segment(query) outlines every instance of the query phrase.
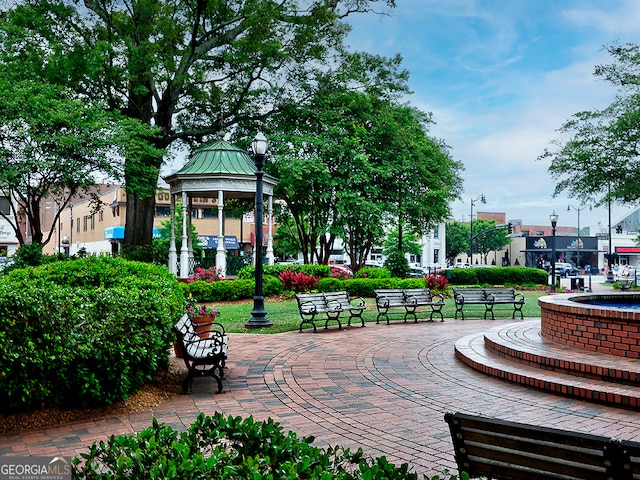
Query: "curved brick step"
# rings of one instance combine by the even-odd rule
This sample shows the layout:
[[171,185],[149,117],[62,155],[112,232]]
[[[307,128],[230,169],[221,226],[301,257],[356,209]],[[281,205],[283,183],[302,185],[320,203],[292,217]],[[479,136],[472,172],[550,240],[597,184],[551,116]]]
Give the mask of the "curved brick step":
[[610,381],[590,379],[565,373],[542,369],[531,364],[523,364],[500,355],[486,346],[484,332],[463,337],[455,343],[455,351],[456,357],[469,366],[483,373],[511,382],[542,390],[546,392],[613,406],[640,410],[640,387],[615,383]]
[[540,334],[540,320],[532,320],[494,328],[484,333],[485,345],[491,350],[508,359],[527,365],[586,378],[630,385],[640,386],[640,363],[637,359],[633,359],[587,351],[556,343],[543,338]]

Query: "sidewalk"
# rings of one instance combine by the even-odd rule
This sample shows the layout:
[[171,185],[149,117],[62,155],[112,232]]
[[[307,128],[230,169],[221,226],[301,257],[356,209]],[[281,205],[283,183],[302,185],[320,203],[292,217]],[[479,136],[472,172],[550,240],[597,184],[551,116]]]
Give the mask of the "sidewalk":
[[[215,395],[215,383],[207,379],[195,379],[193,395],[176,397],[153,409],[117,418],[101,418],[91,421],[27,431],[0,437],[0,455],[57,455],[74,456],[86,451],[93,441],[107,440],[110,435],[137,432],[151,425],[151,417],[179,429],[185,429],[200,412],[221,411],[228,415],[252,416],[260,421],[270,417],[301,436],[314,435],[316,446],[337,445],[363,449],[368,456],[385,455],[393,464],[408,462],[415,472],[433,475],[447,468],[456,473],[451,440],[443,418],[446,411],[459,411],[527,423],[640,441],[640,413],[573,400],[532,390],[485,376],[464,366],[455,359],[453,345],[456,340],[466,335],[515,322],[513,320],[445,319],[444,323],[374,325],[343,330],[320,331],[316,334],[293,332],[273,335],[231,334],[227,378],[224,382],[226,393]],[[593,276],[593,290],[602,288]]]

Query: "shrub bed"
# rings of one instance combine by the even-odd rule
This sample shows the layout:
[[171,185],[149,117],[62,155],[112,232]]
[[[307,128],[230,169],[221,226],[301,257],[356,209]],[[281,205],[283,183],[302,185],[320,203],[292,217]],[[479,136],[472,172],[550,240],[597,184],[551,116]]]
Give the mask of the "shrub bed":
[[[73,478],[90,480],[123,478],[172,479],[293,479],[354,480],[358,479],[381,480],[418,480],[418,474],[409,471],[408,463],[396,466],[388,462],[385,457],[367,458],[361,449],[354,452],[339,446],[322,449],[312,446],[313,437],[298,438],[294,432],[284,432],[280,424],[271,420],[256,422],[253,418],[225,417],[219,412],[210,417],[201,413],[186,432],[179,433],[171,427],[159,423],[154,419],[151,427],[135,435],[114,436],[107,442],[94,443],[88,453],[84,453],[73,460]],[[445,473],[443,477],[432,477],[453,480],[457,477]]]
[[[263,279],[263,296],[274,296],[285,292],[285,285],[275,274],[288,278],[298,273],[316,276],[319,280],[313,291],[326,292],[346,290],[351,296],[374,297],[374,289],[401,288],[429,288],[443,292],[442,284],[437,277],[419,278],[403,278],[391,277],[386,269],[370,268],[366,277],[358,275],[354,278],[346,279],[331,276],[329,267],[325,265],[299,265],[277,265],[265,267]],[[545,271],[533,268],[519,267],[497,267],[495,268],[458,268],[446,271],[446,277],[450,285],[547,285],[549,276]],[[254,268],[250,266],[242,269],[238,280],[227,280],[211,282],[199,281],[180,284],[186,296],[190,294],[200,302],[231,301],[253,298],[255,288],[254,276]],[[296,292],[302,290],[294,288]]]
[[548,282],[548,273],[541,269],[525,267],[496,267],[492,268],[457,268],[445,271],[451,285],[546,285]]
[[168,364],[168,352],[173,340],[172,325],[184,310],[184,297],[177,281],[164,267],[104,257],[91,257],[77,260],[50,263],[39,267],[15,270],[0,278],[0,359],[0,412],[4,414],[47,406],[69,408],[105,405],[127,397],[141,387],[158,369]]

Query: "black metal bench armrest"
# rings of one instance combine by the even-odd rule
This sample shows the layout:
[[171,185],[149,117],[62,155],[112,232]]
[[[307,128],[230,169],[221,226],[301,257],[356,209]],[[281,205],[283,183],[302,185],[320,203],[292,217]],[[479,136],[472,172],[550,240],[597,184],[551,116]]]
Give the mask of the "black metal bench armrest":
[[[365,306],[365,302],[364,298],[360,297],[353,297],[349,298],[349,303],[353,304],[351,305],[357,308],[362,308]],[[353,303],[356,302],[355,304]]]
[[406,296],[405,299],[406,306],[413,307],[418,305],[418,301],[416,297],[412,296]]
[[445,301],[444,295],[437,293],[439,294],[433,294],[432,297],[432,302],[439,304],[443,303],[444,305]]
[[304,301],[300,303],[299,307],[300,311],[306,314],[314,314],[319,313],[317,303],[312,301]]

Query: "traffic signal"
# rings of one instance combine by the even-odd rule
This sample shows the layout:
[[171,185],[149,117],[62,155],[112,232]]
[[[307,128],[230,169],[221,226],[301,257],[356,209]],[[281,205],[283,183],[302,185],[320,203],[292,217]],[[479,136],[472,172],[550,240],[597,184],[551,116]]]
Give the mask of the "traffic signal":
[[507,226],[507,233],[509,234],[513,234],[513,225],[510,221]]
[[616,230],[615,230],[617,234],[621,234],[623,229],[622,230],[622,226],[623,225],[619,224],[616,226]]

